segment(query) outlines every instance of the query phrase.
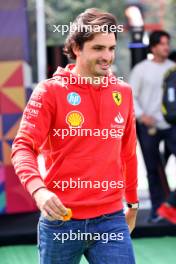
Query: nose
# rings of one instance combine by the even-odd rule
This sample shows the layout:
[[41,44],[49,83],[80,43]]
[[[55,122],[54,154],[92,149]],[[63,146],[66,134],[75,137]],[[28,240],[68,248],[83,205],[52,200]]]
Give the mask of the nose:
[[102,59],[106,61],[111,61],[113,57],[113,55],[112,51],[111,51],[107,49],[108,50],[104,50],[102,53]]

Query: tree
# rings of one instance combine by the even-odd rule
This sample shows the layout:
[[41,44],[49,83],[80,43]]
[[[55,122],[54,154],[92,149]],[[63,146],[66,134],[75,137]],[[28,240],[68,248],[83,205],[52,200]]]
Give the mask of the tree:
[[119,24],[122,24],[124,21],[124,11],[125,1],[121,0],[108,0],[110,1],[104,0],[81,0],[83,1],[75,0],[76,1],[68,0],[59,1],[57,0],[47,0],[45,1],[46,5],[46,22],[47,40],[47,44],[50,45],[54,45],[63,44],[66,37],[66,34],[62,35],[62,34],[57,32],[53,32],[55,27],[52,25],[68,25],[74,20],[77,15],[85,10],[85,9],[93,7],[99,8],[109,12],[112,12],[117,18]]

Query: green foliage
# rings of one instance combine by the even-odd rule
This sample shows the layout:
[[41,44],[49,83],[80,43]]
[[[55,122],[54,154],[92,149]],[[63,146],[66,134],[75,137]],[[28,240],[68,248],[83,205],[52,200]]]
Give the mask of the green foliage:
[[45,1],[46,9],[46,22],[47,40],[47,44],[50,45],[54,45],[63,44],[66,37],[66,33],[63,37],[62,34],[57,32],[53,32],[54,30],[54,26],[52,25],[68,25],[74,20],[77,15],[85,10],[85,9],[94,7],[99,8],[105,11],[112,12],[117,18],[119,24],[124,22],[124,15],[125,1],[121,0],[108,0],[110,1],[104,0],[69,0],[47,0]]

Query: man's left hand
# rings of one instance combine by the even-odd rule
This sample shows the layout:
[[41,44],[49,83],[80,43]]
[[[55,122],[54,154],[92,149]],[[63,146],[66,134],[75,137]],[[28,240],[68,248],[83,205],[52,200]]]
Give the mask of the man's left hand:
[[128,209],[125,215],[127,224],[128,224],[130,233],[130,235],[133,230],[134,230],[136,222],[137,212],[139,210],[135,209],[128,208]]

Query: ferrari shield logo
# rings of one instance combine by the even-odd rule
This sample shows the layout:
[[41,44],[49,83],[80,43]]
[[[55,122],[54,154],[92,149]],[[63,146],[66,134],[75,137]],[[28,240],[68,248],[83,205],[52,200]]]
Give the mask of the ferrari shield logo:
[[120,92],[118,92],[114,91],[113,93],[112,91],[112,95],[115,102],[118,106],[120,106],[122,102],[122,96]]

